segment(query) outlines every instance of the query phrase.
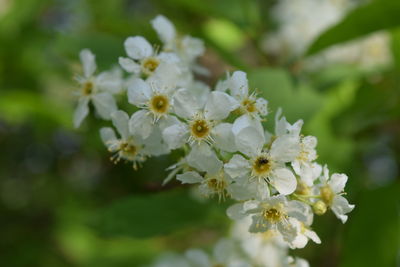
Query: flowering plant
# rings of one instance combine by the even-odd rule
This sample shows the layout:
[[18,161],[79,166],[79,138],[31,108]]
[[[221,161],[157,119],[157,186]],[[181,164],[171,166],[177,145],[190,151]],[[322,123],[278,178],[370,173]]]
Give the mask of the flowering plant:
[[[202,40],[189,36],[179,36],[174,26],[166,17],[159,15],[151,22],[163,45],[156,50],[143,36],[128,37],[124,43],[127,57],[119,57],[119,65],[128,74],[125,79],[121,69],[117,68],[96,75],[95,55],[88,49],[81,50],[80,57],[83,67],[83,76],[77,79],[80,85],[79,98],[73,122],[77,128],[89,113],[89,102],[91,102],[100,118],[110,121],[112,125],[100,129],[100,135],[114,162],[129,161],[136,170],[150,157],[168,154],[175,150],[181,150],[184,156],[170,168],[164,184],[175,178],[183,184],[195,184],[203,197],[216,197],[220,202],[230,198],[235,203],[227,209],[227,215],[237,222],[229,239],[223,239],[216,246],[212,257],[199,250],[189,250],[184,256],[170,255],[162,258],[153,266],[271,266],[271,258],[264,255],[268,250],[280,256],[274,260],[282,266],[308,266],[307,261],[287,256],[287,249],[303,248],[309,240],[320,244],[320,238],[312,229],[314,214],[323,216],[329,208],[344,224],[347,219],[347,214],[354,208],[343,195],[348,176],[337,173],[330,175],[327,165],[317,164],[317,137],[301,135],[303,121],[288,122],[280,109],[276,112],[274,129],[265,129],[263,123],[269,115],[268,101],[251,89],[245,72],[235,71],[219,81],[213,89],[196,77],[206,75],[208,71],[197,64],[196,60],[205,50]],[[115,95],[125,95],[129,103],[137,110],[132,114],[118,108]]]

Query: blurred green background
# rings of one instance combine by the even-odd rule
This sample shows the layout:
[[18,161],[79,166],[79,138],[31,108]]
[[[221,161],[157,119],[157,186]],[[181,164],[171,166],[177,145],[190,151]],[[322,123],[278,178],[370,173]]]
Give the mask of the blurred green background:
[[318,136],[319,163],[328,163],[332,171],[345,172],[350,177],[347,189],[348,199],[357,206],[344,226],[331,214],[316,218],[315,227],[322,240],[322,245],[311,244],[293,253],[309,260],[312,266],[364,267],[369,266],[400,266],[400,186],[399,182],[400,152],[400,15],[399,0],[376,0],[352,12],[331,30],[322,34],[309,51],[313,53],[335,43],[347,41],[380,30],[387,30],[391,37],[390,47],[394,62],[390,67],[361,72],[356,66],[333,64],[317,71],[309,72],[301,70],[301,59],[282,61],[274,60],[259,47],[265,33],[276,27],[269,16],[269,9],[278,1],[209,0],[0,0],[0,266],[137,266],[148,263],[164,250],[182,251],[189,247],[208,247],[228,231],[229,222],[224,213],[227,204],[217,202],[197,203],[176,183],[161,187],[166,168],[176,160],[176,156],[155,158],[145,163],[143,168],[134,173],[130,164],[113,165],[97,131],[104,123],[91,116],[78,131],[72,127],[74,75],[79,72],[78,52],[88,47],[96,54],[99,69],[104,70],[116,63],[118,57],[124,55],[123,42],[127,36],[142,35],[154,42],[159,42],[148,21],[158,14],[163,14],[173,21],[180,32],[205,39],[207,50],[201,61],[213,74],[205,80],[211,84],[227,70],[241,69],[248,72],[251,85],[269,100],[271,110],[282,107],[290,123],[302,117],[305,122],[305,133]]

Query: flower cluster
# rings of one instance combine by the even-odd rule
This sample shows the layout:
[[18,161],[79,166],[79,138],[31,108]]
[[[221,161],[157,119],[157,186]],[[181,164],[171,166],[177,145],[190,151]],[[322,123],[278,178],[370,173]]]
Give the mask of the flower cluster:
[[[314,214],[323,215],[329,208],[344,223],[347,219],[347,215],[354,207],[343,197],[347,176],[343,174],[329,174],[328,167],[317,164],[316,137],[301,135],[302,119],[292,124],[287,121],[280,110],[276,111],[274,129],[264,130],[263,123],[268,114],[268,102],[249,87],[246,72],[236,71],[221,80],[212,90],[207,84],[195,79],[194,73],[201,75],[208,72],[196,64],[196,59],[205,51],[201,40],[188,36],[178,36],[172,22],[162,16],[158,16],[151,22],[163,45],[156,50],[143,36],[128,37],[124,44],[127,56],[119,58],[119,64],[128,74],[124,80],[121,70],[115,69],[95,76],[95,56],[88,50],[83,50],[80,55],[85,75],[78,79],[81,88],[79,102],[75,115],[74,123],[78,127],[89,111],[88,103],[92,102],[96,112],[101,118],[112,122],[113,126],[100,129],[101,138],[111,153],[113,162],[130,161],[135,169],[150,157],[166,154],[178,149],[185,155],[172,167],[164,183],[174,178],[184,184],[195,184],[203,197],[216,197],[221,201],[229,198],[236,202],[226,211],[229,217],[236,220],[251,218],[252,222],[247,231],[253,233],[273,233],[291,248],[302,248],[311,240],[320,243],[318,236],[311,228]],[[137,110],[131,115],[117,107],[116,95],[127,96],[127,100]],[[190,252],[188,258],[195,257],[201,252]],[[208,262],[202,255],[202,262]]]
[[199,249],[189,249],[182,254],[170,253],[166,253],[160,256],[150,267],[205,267],[216,266],[239,267],[309,267],[309,263],[305,260],[301,258],[289,256],[288,247],[281,237],[272,231],[261,234],[251,234],[246,230],[251,222],[247,219],[236,221],[229,236],[221,239],[216,243],[211,252]]

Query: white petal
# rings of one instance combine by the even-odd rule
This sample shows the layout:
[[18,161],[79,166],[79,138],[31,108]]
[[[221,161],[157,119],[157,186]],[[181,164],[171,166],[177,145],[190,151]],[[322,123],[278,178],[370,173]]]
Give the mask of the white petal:
[[87,116],[89,112],[88,101],[89,103],[89,98],[85,97],[83,97],[79,99],[77,107],[74,114],[74,118],[73,120],[75,129],[76,128],[78,128],[86,116]]
[[116,140],[117,139],[114,131],[111,127],[104,127],[100,129],[100,135],[103,142],[107,147],[110,145],[110,141]]
[[161,41],[165,44],[171,44],[174,40],[176,36],[176,33],[174,25],[164,16],[163,15],[159,15],[151,21],[151,23],[154,29],[157,33]]
[[249,127],[254,127],[263,137],[264,135],[264,130],[260,120],[255,119],[245,114],[236,119],[234,123],[233,124],[232,130],[235,135],[243,129]]
[[247,213],[255,213],[253,212],[251,211],[257,210],[257,211],[262,209],[259,209],[260,203],[260,201],[256,200],[250,200],[243,203],[243,210]]
[[223,92],[215,91],[214,91],[209,94],[207,102],[205,108],[205,116],[207,119],[214,120],[222,120],[229,116],[230,112],[234,110],[238,107],[239,107],[239,104],[234,98]]
[[329,179],[329,170],[327,165],[325,164],[323,167],[323,172],[321,176],[319,178],[320,181],[325,184],[328,183]]
[[300,141],[298,136],[294,136],[287,134],[279,136],[273,143],[272,143],[270,155],[275,161],[284,162],[288,162],[292,161],[299,155],[300,151]]
[[137,78],[136,78],[131,81],[131,82],[128,88],[128,102],[139,107],[143,106],[146,102],[150,99],[152,92],[150,85],[141,79]]
[[190,171],[182,174],[177,175],[177,180],[181,181],[184,184],[189,184],[200,183],[203,181],[203,177],[198,174],[198,173],[194,171]]
[[298,223],[296,219],[292,218],[289,217],[287,221],[286,219],[286,223],[281,222],[277,224],[278,231],[281,233],[284,240],[290,243],[292,243],[296,238],[299,233],[300,228]]
[[230,160],[227,164],[223,165],[225,170],[233,179],[242,176],[244,176],[249,173],[250,164],[249,163],[243,156],[236,154],[230,159]]
[[278,108],[278,109],[275,116],[275,134],[276,136],[280,136],[287,133],[287,124],[288,124],[285,117],[283,117],[281,118],[282,113],[282,109],[280,108]]
[[132,60],[133,59],[123,57],[119,57],[119,63],[122,68],[126,71],[130,73],[140,73],[141,69],[141,66]]
[[305,260],[301,258],[296,257],[296,259],[294,267],[310,267],[309,263]]
[[204,43],[203,40],[189,36],[185,35],[187,36],[184,36],[181,43],[182,45],[182,51],[184,55],[189,62],[192,61],[204,53],[205,49]]
[[[164,117],[160,118],[159,123],[158,121],[158,126],[159,126],[161,130],[163,130],[168,127],[172,126],[172,125],[181,123],[180,120],[176,117],[172,115],[171,115]],[[184,125],[186,125],[185,123]]]
[[[234,245],[233,240],[227,239],[228,238],[224,238],[219,240],[215,246],[213,251],[213,255],[217,262],[225,263],[231,261],[231,260],[237,253],[234,249]],[[232,264],[232,267],[242,267],[244,266]]]
[[244,211],[243,207],[243,203],[236,203],[229,207],[226,212],[228,217],[232,219],[237,220],[245,218],[247,215]]
[[80,53],[80,59],[83,66],[84,76],[87,78],[91,77],[94,73],[97,67],[96,64],[95,59],[95,55],[88,49],[83,49]]
[[301,120],[299,120],[292,125],[291,126],[288,122],[287,125],[287,129],[290,134],[298,136],[299,134],[300,136],[301,129],[303,124],[303,120],[299,119]]
[[305,230],[304,235],[305,235],[314,242],[318,244],[321,244],[321,241],[319,237],[316,233],[316,232],[306,229]]
[[129,57],[133,58],[134,59],[140,59],[144,58],[149,57],[154,54],[153,53],[153,49],[149,42],[144,38],[141,36],[137,36],[133,37],[128,37],[124,43],[125,49]]
[[146,155],[157,156],[164,155],[170,153],[170,150],[167,144],[163,142],[162,134],[160,129],[156,126],[155,125],[152,129],[151,134],[146,139],[141,141],[144,143],[143,153],[148,154]]
[[[249,187],[242,184],[234,183],[233,182],[227,189],[227,190],[232,199],[234,199],[240,201],[247,200],[253,198],[254,196],[254,188],[249,188]],[[253,190],[249,190],[249,189],[253,189]]]
[[231,94],[236,97],[243,97],[248,95],[248,82],[246,73],[242,71],[235,71],[230,78],[230,82]]
[[329,182],[328,183],[334,193],[339,193],[343,191],[347,182],[348,178],[346,174],[342,174],[334,173],[331,177]]
[[131,134],[138,134],[144,139],[148,138],[150,135],[152,131],[154,126],[153,121],[151,117],[147,115],[147,111],[143,110],[139,110],[132,115],[129,121],[129,129]]
[[97,87],[100,90],[108,92],[112,94],[116,94],[121,92],[123,84],[122,73],[121,69],[117,67],[110,71],[106,71],[101,73],[96,77],[95,82]]
[[209,267],[211,263],[210,263],[208,255],[204,252],[198,249],[191,249],[185,252],[185,257],[190,261],[191,265],[198,267]]
[[307,148],[312,149],[316,147],[317,145],[317,138],[314,136],[307,136],[302,139],[302,142]]
[[295,248],[300,249],[305,247],[308,242],[308,238],[304,235],[300,233],[299,233],[294,240],[290,243],[290,247],[293,249]]
[[206,172],[209,174],[214,174],[220,170],[222,168],[223,164],[214,153],[207,144],[201,144],[199,145],[195,145],[193,146],[191,151],[187,157],[187,161],[189,165],[197,169],[197,170]]
[[111,94],[107,92],[103,92],[95,95],[92,98],[93,103],[97,112],[102,118],[107,120],[110,119],[111,113],[117,110],[117,107],[116,102],[114,98]]
[[256,107],[260,114],[260,115],[265,116],[268,114],[268,101],[263,98],[258,98],[256,101]]
[[249,127],[245,128],[240,131],[236,134],[235,135],[235,143],[238,150],[239,151],[247,155],[252,157],[258,155],[261,151],[264,145],[264,143],[265,139],[263,134],[262,134],[253,127]]
[[179,82],[180,76],[181,78],[181,71],[177,64],[173,63],[169,63],[162,61],[161,61],[156,70],[147,80],[149,83],[155,81],[162,85],[164,87],[171,88],[175,88]]
[[306,204],[299,201],[293,200],[288,202],[287,207],[287,214],[291,217],[293,217],[300,221],[305,223],[306,225],[310,225],[312,222],[313,217],[313,213],[309,205]]
[[210,87],[206,84],[202,82],[198,81],[195,81],[188,85],[188,89],[192,94],[197,101],[199,107],[204,107],[207,101],[208,97],[208,96],[210,93]]
[[126,115],[126,112],[119,110],[115,111],[111,114],[111,117],[113,124],[117,129],[119,133],[123,139],[127,140],[129,136],[129,117],[127,113]]
[[164,141],[167,143],[170,149],[176,149],[181,147],[185,144],[188,137],[188,133],[186,125],[180,122],[177,123],[165,128],[162,133]]
[[271,181],[272,185],[275,187],[278,192],[284,195],[288,195],[294,192],[296,188],[297,184],[297,181],[295,177],[291,171],[285,168],[281,168],[273,171],[273,178]]
[[331,208],[335,215],[344,223],[347,221],[347,215],[344,215],[350,212],[354,209],[355,205],[352,205],[348,203],[347,199],[343,198],[345,197],[339,196],[338,195],[334,197]]
[[200,108],[198,105],[196,100],[193,96],[189,90],[183,88],[176,91],[173,97],[174,103],[174,110],[177,115],[183,118],[189,118],[193,116]]
[[233,135],[232,128],[232,124],[228,123],[221,123],[219,124],[213,128],[212,132],[212,136],[215,142],[214,145],[220,149],[229,152],[233,152],[237,151],[235,141],[235,136]]

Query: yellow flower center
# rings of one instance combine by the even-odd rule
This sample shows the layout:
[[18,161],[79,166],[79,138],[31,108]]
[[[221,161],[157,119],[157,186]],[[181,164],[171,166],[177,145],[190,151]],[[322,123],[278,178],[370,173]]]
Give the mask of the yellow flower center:
[[142,70],[146,75],[150,75],[156,70],[160,63],[160,62],[157,58],[153,57],[148,57],[143,60],[141,66],[142,66]]
[[168,97],[164,95],[154,95],[150,100],[150,106],[149,104],[150,109],[153,113],[157,115],[161,115],[167,113],[169,109],[170,105]]
[[252,168],[253,169],[252,172],[253,176],[263,177],[267,176],[271,169],[271,162],[266,155],[261,155],[254,160]]
[[320,188],[320,195],[323,202],[327,205],[331,205],[332,202],[334,197],[334,194],[332,190],[329,185],[326,185]]
[[134,157],[135,157],[138,151],[137,147],[132,144],[131,144],[127,142],[122,142],[120,145],[119,149],[125,156]]
[[190,127],[191,131],[191,135],[196,139],[203,139],[208,137],[210,133],[211,129],[211,127],[208,122],[204,119],[197,119],[192,122]]
[[246,98],[241,102],[243,103],[241,103],[244,110],[250,113],[256,112],[257,110],[256,105],[256,101],[254,99]]
[[94,89],[94,85],[92,81],[87,81],[83,84],[82,89],[82,93],[84,96],[88,96],[92,94]]
[[296,193],[297,194],[307,196],[310,194],[310,187],[306,185],[303,181],[299,180],[297,184]]
[[220,192],[225,190],[226,184],[224,180],[221,180],[214,178],[207,180],[207,186],[212,190],[216,192]]
[[276,223],[280,221],[281,221],[284,216],[284,215],[282,212],[275,208],[269,208],[271,209],[267,209],[262,212],[262,216],[264,220],[268,221],[271,223]]

